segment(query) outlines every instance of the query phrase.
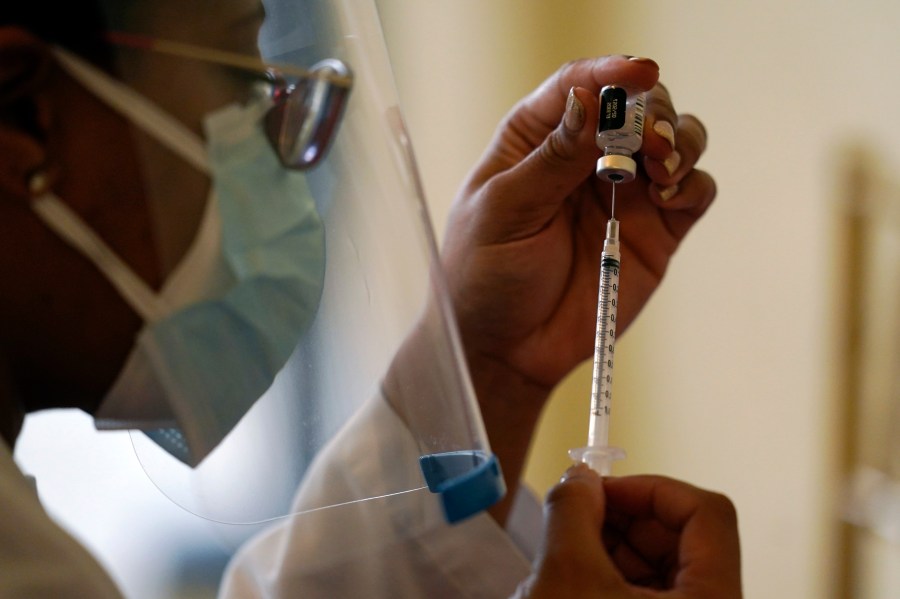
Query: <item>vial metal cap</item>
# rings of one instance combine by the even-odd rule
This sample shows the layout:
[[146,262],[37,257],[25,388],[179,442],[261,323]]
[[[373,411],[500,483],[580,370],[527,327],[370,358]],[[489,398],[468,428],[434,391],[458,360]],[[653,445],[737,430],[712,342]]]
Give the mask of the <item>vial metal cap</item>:
[[614,183],[620,183],[632,181],[636,175],[636,164],[634,160],[628,156],[613,154],[609,154],[598,159],[596,167],[596,175],[602,180]]

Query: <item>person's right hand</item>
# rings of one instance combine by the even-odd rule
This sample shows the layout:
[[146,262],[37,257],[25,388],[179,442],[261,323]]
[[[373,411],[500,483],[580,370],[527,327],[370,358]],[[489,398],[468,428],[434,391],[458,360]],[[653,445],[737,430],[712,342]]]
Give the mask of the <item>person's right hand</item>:
[[544,538],[531,575],[517,590],[515,599],[572,598],[623,599],[651,598],[736,599],[741,598],[740,554],[736,513],[732,502],[722,495],[702,490],[682,482],[658,476],[639,476],[602,479],[583,464],[569,469],[562,481],[551,490],[546,500]]

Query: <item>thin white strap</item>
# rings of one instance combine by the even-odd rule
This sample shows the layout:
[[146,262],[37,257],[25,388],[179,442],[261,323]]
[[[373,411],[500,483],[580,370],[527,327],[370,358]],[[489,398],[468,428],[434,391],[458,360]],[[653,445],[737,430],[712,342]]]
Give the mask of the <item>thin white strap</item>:
[[54,47],[54,54],[66,71],[85,87],[121,114],[140,127],[143,131],[180,156],[204,174],[209,174],[210,170],[205,145],[201,138],[183,124],[146,98],[73,54],[60,47]]
[[102,271],[125,299],[146,322],[155,322],[172,312],[164,301],[116,255],[110,247],[70,208],[50,191],[31,201],[32,209],[42,220],[66,242],[80,252]]

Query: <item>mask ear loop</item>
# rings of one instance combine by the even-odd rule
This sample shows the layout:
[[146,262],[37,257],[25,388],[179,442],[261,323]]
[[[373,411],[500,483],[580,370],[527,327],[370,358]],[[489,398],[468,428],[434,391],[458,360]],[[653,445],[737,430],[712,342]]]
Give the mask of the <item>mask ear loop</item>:
[[[172,311],[170,307],[139,277],[115,253],[74,211],[49,190],[45,189],[42,194],[32,200],[31,207],[35,214],[64,241],[83,255],[105,274],[107,278],[146,322],[154,322]],[[45,178],[42,173],[35,173],[29,183],[31,190],[37,190],[47,185],[40,179]]]
[[180,122],[143,96],[61,47],[54,47],[53,52],[60,64],[69,74],[96,96],[139,127],[146,133],[177,154],[201,172],[208,175],[210,170],[204,143],[201,138]]
[[[43,221],[67,243],[93,262],[107,277],[133,309],[147,322],[155,322],[171,314],[177,306],[167,299],[165,291],[172,283],[167,281],[162,293],[157,294],[124,263],[102,239],[95,234],[85,222],[50,190],[49,178],[40,171],[33,174],[29,182],[29,188],[33,197],[32,208]],[[63,48],[54,47],[53,52],[62,68],[86,89],[160,143],[181,157],[203,174],[210,175],[210,170],[206,147],[202,139],[179,121],[140,94]],[[204,231],[219,224],[216,219],[205,227]],[[208,202],[206,213],[213,211]],[[205,213],[204,222],[211,221]],[[206,235],[215,235],[216,229]]]

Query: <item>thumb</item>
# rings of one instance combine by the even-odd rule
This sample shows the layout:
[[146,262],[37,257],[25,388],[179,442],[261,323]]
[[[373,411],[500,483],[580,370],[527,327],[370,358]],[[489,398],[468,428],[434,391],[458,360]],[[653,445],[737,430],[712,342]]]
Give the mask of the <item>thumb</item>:
[[[602,539],[602,530],[605,508],[605,499],[602,480],[595,472],[581,464],[569,469],[561,482],[548,493],[545,504],[545,524],[541,550],[536,561],[534,572],[527,585],[531,597],[557,596],[564,597],[618,597],[609,592],[623,589],[624,581],[605,550]],[[544,595],[547,590],[553,590],[555,594]]]
[[[594,141],[594,125],[598,117],[598,100],[589,90],[573,86],[569,91],[562,117],[555,127],[541,137],[540,143],[521,160],[495,176],[491,186],[494,199],[491,208],[497,225],[503,224],[507,235],[519,238],[541,230],[557,212],[567,196],[592,175],[600,152]],[[507,127],[521,136],[520,143],[527,144],[541,129],[545,131],[553,126],[542,122],[538,115],[527,109],[522,109],[507,122]],[[508,137],[503,145],[514,145]]]
[[521,189],[542,190],[547,193],[556,192],[560,199],[569,193],[594,171],[595,162],[601,153],[595,142],[594,126],[597,122],[599,107],[597,98],[584,88],[572,87],[569,91],[563,116],[557,127],[546,136],[540,145],[515,167],[509,171],[513,177],[519,180]]

